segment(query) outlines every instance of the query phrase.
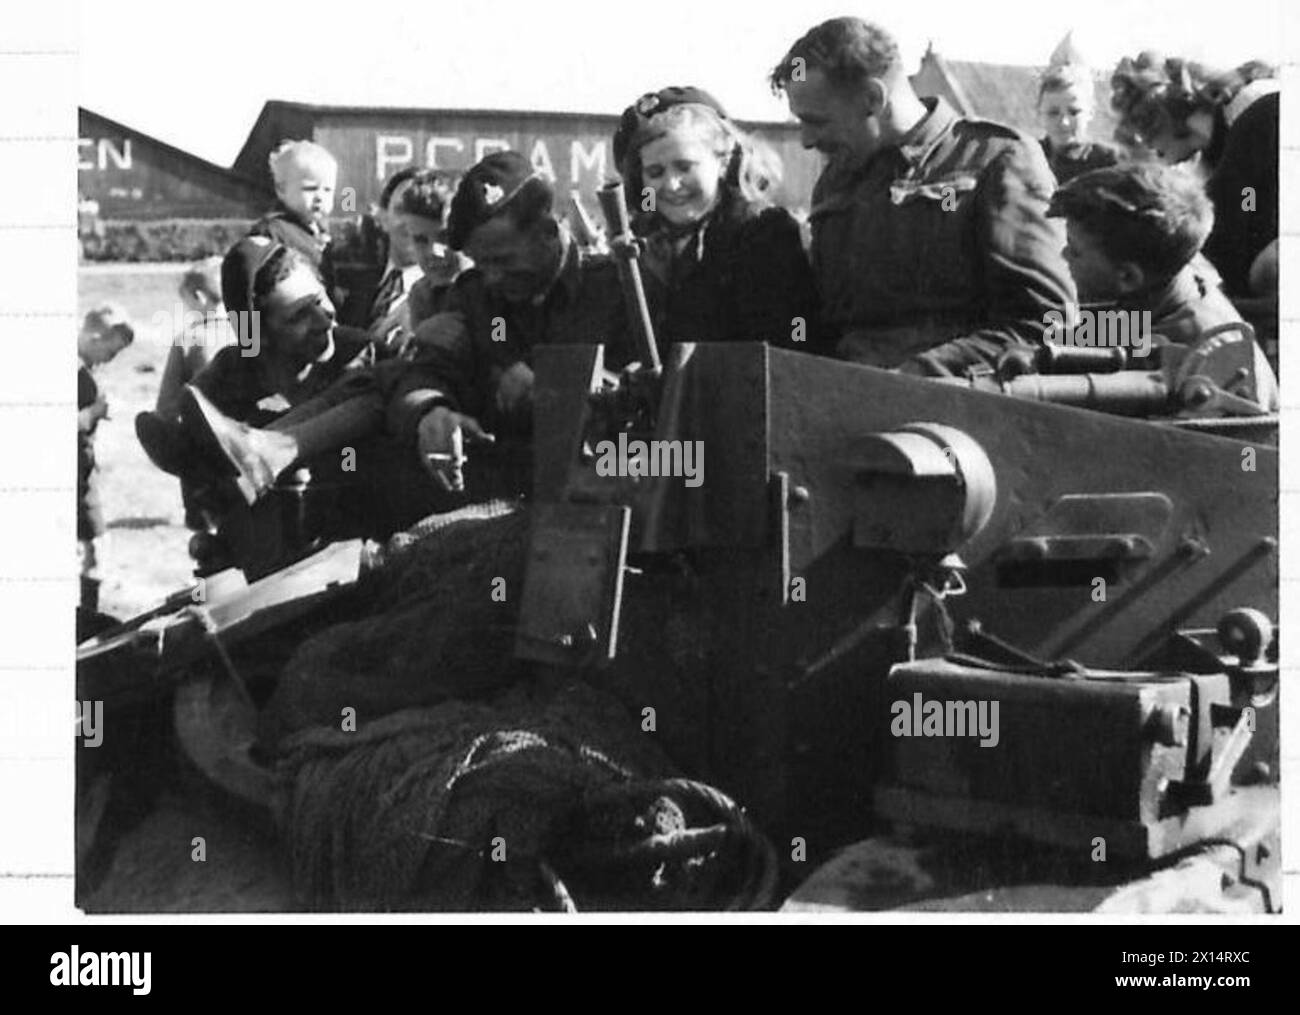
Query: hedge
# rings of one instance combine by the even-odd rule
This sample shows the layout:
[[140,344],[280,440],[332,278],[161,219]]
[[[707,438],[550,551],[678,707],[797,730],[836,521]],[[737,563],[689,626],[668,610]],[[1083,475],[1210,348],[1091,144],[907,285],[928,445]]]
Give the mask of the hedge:
[[[82,260],[98,262],[191,262],[215,255],[222,255],[239,239],[245,235],[253,219],[161,219],[144,221],[102,220],[80,230]],[[336,264],[364,260],[356,218],[331,220],[330,230],[334,238],[332,248]]]

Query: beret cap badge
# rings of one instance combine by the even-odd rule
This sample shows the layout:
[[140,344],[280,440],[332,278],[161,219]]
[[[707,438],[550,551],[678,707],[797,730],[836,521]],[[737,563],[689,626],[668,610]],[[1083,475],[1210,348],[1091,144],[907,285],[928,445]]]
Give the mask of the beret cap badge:
[[483,195],[485,204],[490,207],[500,202],[505,197],[505,192],[503,188],[487,180],[483,185]]

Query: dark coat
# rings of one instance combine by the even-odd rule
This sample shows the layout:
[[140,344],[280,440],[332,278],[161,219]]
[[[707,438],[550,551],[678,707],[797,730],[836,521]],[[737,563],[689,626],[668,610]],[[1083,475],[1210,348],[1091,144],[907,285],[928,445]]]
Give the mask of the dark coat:
[[1046,214],[1055,183],[1038,141],[1002,124],[959,116],[943,99],[926,99],[930,112],[898,146],[880,150],[862,165],[833,161],[815,184],[812,211],[812,259],[822,299],[823,319],[843,339],[839,351],[850,359],[889,369],[913,362],[929,373],[961,372],[967,365],[994,363],[1005,348],[1039,343],[1047,311],[1063,312],[1067,303],[1077,302],[1074,284],[1063,258],[1064,228]]
[[98,387],[88,368],[83,363],[78,370],[78,469],[77,536],[78,540],[91,540],[104,532],[104,523],[96,479],[96,467],[94,451],[94,436],[99,418],[91,410],[99,396]]
[[[658,214],[638,220],[637,230],[647,241],[643,275],[657,341],[662,349],[674,342],[760,341],[811,352],[819,345],[818,304],[815,280],[803,247],[799,224],[786,209],[752,204],[728,189],[712,214],[686,237],[685,247],[674,251],[668,226]],[[795,318],[803,321],[802,339],[794,340]]]
[[[266,355],[247,355],[241,345],[223,347],[192,382],[220,412],[232,418],[256,426],[264,426],[288,408],[319,394],[345,374],[370,365],[374,358],[374,348],[365,332],[345,325],[337,325],[334,332],[335,350],[329,360],[314,365],[301,382],[286,383],[272,376],[272,360]],[[273,400],[280,408],[268,407]]]
[[[1254,101],[1227,127],[1222,151],[1206,189],[1215,206],[1215,225],[1202,251],[1220,273],[1228,294],[1237,297],[1249,295],[1249,271],[1256,257],[1279,236],[1279,135],[1280,98],[1276,91]],[[1252,208],[1245,195],[1246,188],[1251,188],[1254,198]]]
[[318,231],[282,204],[277,203],[276,207],[263,216],[250,227],[248,235],[268,237],[296,251],[311,265],[321,279],[329,295],[334,299],[336,282],[336,272],[330,248],[330,238],[328,233]]
[[[524,437],[531,431],[531,405],[521,405],[502,413],[495,404],[500,377],[518,362],[533,366],[533,351],[538,345],[563,343],[606,344],[606,368],[618,369],[633,358],[623,295],[615,262],[608,256],[586,253],[571,238],[557,279],[538,304],[509,304],[489,291],[479,270],[471,267],[455,280],[441,311],[418,327],[410,350],[413,361],[404,365],[390,390],[389,425],[393,433],[413,442],[422,416],[440,404],[477,418],[490,432]],[[393,375],[391,364],[381,364],[380,375]]]
[[1059,186],[1063,185],[1083,173],[1116,165],[1119,159],[1118,150],[1110,145],[1098,142],[1088,143],[1075,152],[1069,153],[1054,148],[1049,139],[1044,138],[1040,142],[1050,168]]

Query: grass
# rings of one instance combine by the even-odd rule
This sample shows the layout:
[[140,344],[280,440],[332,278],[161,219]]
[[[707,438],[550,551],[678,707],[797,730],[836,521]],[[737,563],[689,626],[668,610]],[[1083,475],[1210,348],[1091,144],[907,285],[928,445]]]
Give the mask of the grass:
[[192,564],[187,551],[189,531],[185,528],[178,481],[152,465],[137,442],[133,423],[136,413],[153,408],[172,334],[153,319],[159,311],[174,315],[179,281],[186,265],[84,265],[79,271],[78,301],[81,314],[107,299],[120,304],[134,321],[136,342],[110,363],[96,370],[96,379],[109,404],[109,418],[100,423],[95,437],[101,499],[107,530],[101,567],[103,575],[99,606],[106,613],[124,619],[150,607],[191,580]]

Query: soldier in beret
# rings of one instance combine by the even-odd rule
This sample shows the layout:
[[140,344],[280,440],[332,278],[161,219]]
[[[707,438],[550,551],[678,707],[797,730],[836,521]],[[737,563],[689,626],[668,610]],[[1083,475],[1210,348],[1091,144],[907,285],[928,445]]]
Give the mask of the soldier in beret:
[[819,284],[824,324],[840,339],[839,354],[856,361],[926,375],[946,375],[993,363],[1006,348],[1041,342],[1046,311],[1062,312],[1075,294],[1062,254],[1063,232],[1045,214],[1055,184],[1039,144],[1022,133],[997,123],[958,116],[943,99],[919,99],[906,76],[896,42],[885,30],[856,18],[836,18],[814,28],[794,44],[769,77],[800,122],[802,145],[824,152],[830,161],[814,188],[811,214],[813,267]]
[[607,343],[607,365],[615,369],[631,359],[631,340],[616,265],[610,258],[583,250],[556,214],[553,188],[519,152],[493,152],[465,173],[452,200],[447,233],[448,245],[468,255],[475,266],[456,278],[441,312],[420,325],[414,339],[415,358],[398,381],[388,409],[391,431],[413,442],[439,482],[449,490],[463,489],[464,445],[503,443],[528,452],[532,424],[533,350],[543,343]]

